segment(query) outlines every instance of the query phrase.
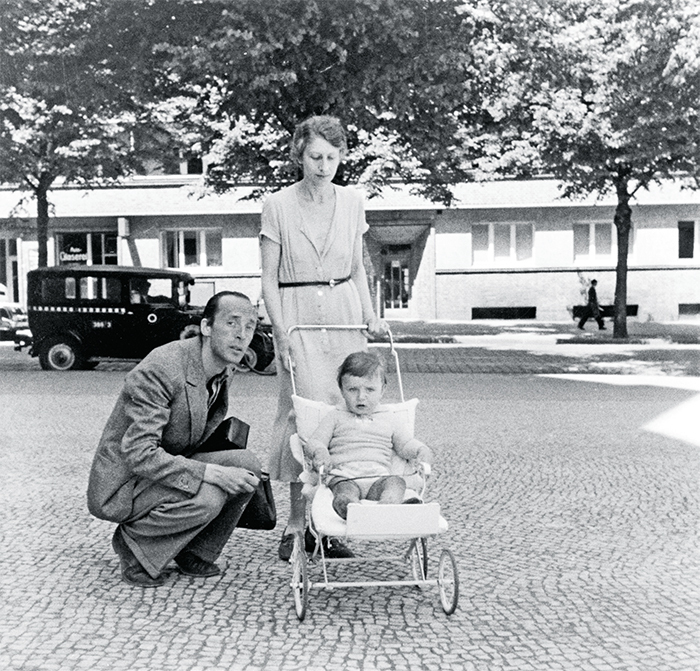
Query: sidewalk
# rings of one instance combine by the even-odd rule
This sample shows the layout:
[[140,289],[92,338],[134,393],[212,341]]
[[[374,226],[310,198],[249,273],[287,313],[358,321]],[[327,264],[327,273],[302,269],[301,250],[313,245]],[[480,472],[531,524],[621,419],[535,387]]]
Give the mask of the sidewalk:
[[527,321],[447,322],[392,322],[390,324],[403,372],[499,373],[512,374],[592,373],[700,376],[700,323],[628,323],[629,338],[614,340],[611,323],[606,331],[599,331],[594,325],[585,331],[578,330],[573,322],[548,323]]
[[693,344],[700,345],[700,320],[692,322],[641,322],[628,320],[628,339],[619,341],[613,340],[613,324],[608,321],[606,330],[602,332],[597,329],[594,322],[587,324],[585,332],[576,328],[576,322],[543,322],[528,320],[431,321],[389,321],[396,342],[435,343],[440,342],[449,343],[459,342],[458,338],[481,336],[497,336],[505,334],[526,336],[530,335],[555,336],[559,339],[571,343],[595,344],[606,343],[625,343],[652,344],[659,340],[677,344]]

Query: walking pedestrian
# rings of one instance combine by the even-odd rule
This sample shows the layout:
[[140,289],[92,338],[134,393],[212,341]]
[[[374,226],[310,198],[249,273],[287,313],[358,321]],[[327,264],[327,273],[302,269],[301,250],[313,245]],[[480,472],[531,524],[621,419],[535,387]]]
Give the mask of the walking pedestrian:
[[600,330],[606,330],[601,314],[596,291],[597,280],[593,279],[588,290],[588,301],[578,325],[579,329],[584,330],[585,324],[589,318],[594,318],[597,323]]

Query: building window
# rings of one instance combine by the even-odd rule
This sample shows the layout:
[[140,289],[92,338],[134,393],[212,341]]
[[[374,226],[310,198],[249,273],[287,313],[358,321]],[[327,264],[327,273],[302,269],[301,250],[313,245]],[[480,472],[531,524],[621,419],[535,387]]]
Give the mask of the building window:
[[524,225],[515,225],[515,244],[516,260],[520,261],[524,261],[532,258],[533,254],[533,229],[532,225],[524,224]]
[[117,244],[118,238],[116,233],[99,233],[93,232],[88,233],[70,232],[57,234],[58,254],[58,265],[118,265],[118,258]]
[[695,236],[695,221],[678,221],[678,248],[679,258],[694,258]]
[[203,174],[204,171],[203,166],[203,162],[201,157],[190,157],[186,159],[185,166],[186,174]]
[[509,265],[529,261],[533,256],[533,241],[534,237],[532,224],[499,223],[497,224],[478,224],[472,225],[472,265],[479,266]]
[[611,255],[612,251],[612,232],[611,225],[607,224],[595,224],[594,229],[595,255]]
[[606,223],[602,224],[598,223],[592,224],[574,224],[573,228],[574,242],[574,260],[587,260],[593,257],[611,257],[613,250],[612,225]]
[[188,230],[165,231],[162,238],[163,260],[164,266],[169,268],[200,267],[222,266],[222,235],[219,229],[192,229]]
[[487,265],[489,260],[489,225],[472,225],[472,264],[476,266]]

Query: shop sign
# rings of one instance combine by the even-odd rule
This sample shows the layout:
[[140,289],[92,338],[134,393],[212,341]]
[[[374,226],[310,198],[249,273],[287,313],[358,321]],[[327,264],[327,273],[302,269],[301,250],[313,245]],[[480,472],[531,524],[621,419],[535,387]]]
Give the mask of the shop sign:
[[86,264],[88,260],[88,255],[86,251],[78,247],[70,246],[69,245],[68,250],[62,250],[59,254],[60,263],[82,263]]

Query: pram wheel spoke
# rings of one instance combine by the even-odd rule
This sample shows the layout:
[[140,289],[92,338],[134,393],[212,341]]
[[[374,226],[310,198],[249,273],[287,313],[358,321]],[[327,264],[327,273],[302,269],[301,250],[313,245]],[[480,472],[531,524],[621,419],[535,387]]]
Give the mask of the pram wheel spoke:
[[440,556],[438,568],[438,584],[442,608],[447,615],[451,615],[456,610],[459,594],[459,580],[456,562],[451,551],[444,549]]
[[[408,559],[410,563],[414,581],[423,581],[427,579],[428,567],[428,561],[427,538],[418,538],[412,540],[408,555]],[[416,585],[419,589],[424,586]]]
[[303,620],[307,609],[309,588],[307,566],[307,559],[305,547],[305,542],[303,532],[295,533],[294,543],[294,547],[292,555],[292,587],[296,614],[299,620]]

